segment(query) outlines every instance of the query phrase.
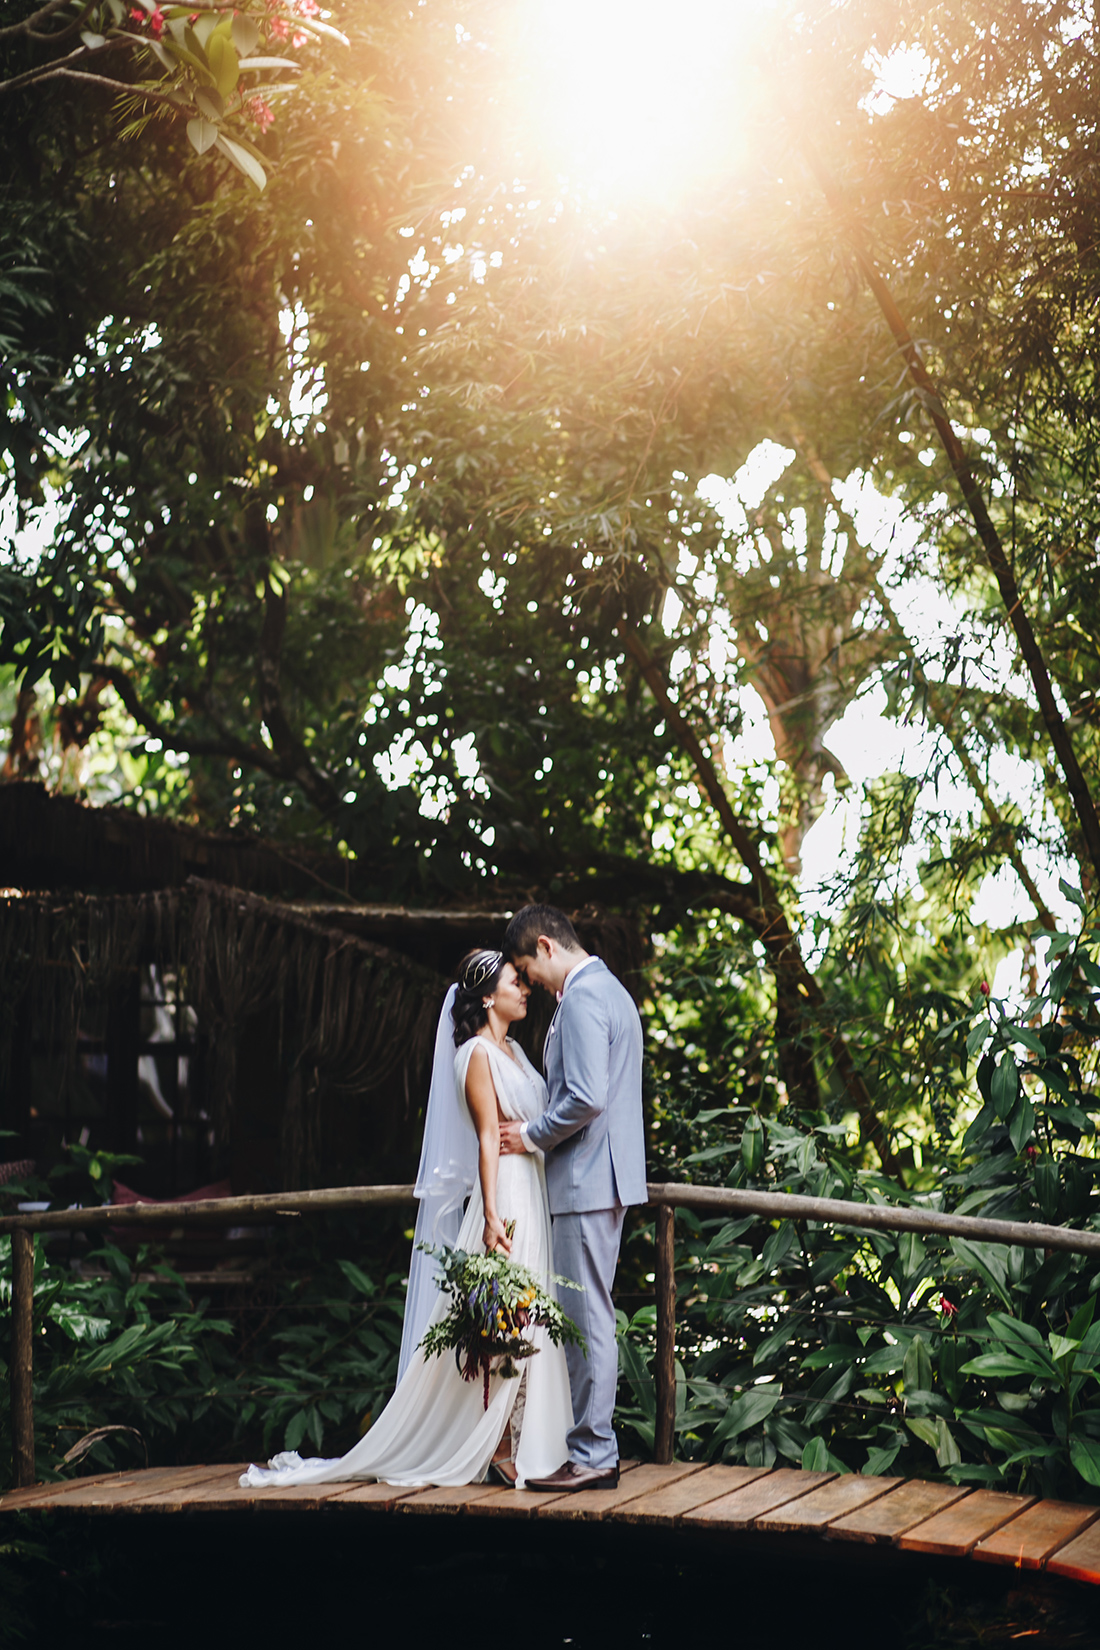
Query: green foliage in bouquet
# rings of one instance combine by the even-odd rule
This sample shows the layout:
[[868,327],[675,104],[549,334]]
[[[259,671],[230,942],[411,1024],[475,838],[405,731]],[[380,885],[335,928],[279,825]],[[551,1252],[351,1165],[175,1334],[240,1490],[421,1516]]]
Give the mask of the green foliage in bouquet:
[[[502,1357],[499,1373],[507,1379],[519,1374],[514,1361],[529,1357],[539,1350],[527,1336],[532,1328],[543,1327],[554,1345],[573,1344],[586,1348],[583,1336],[555,1299],[543,1289],[536,1275],[501,1252],[476,1255],[457,1249],[438,1249],[421,1245],[439,1263],[438,1285],[451,1294],[451,1307],[446,1317],[429,1328],[420,1345],[429,1358],[453,1350],[462,1378],[472,1380],[482,1374],[485,1408],[488,1404],[491,1361]],[[576,1290],[581,1286],[561,1277],[552,1276],[550,1282]]]

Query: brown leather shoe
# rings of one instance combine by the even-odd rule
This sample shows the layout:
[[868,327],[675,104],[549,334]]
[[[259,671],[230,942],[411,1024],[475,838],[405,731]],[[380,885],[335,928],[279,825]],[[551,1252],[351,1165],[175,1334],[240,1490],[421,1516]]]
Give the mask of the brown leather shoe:
[[619,1465],[606,1469],[592,1469],[568,1460],[560,1469],[544,1478],[526,1481],[526,1488],[533,1491],[562,1494],[591,1489],[613,1489],[619,1487]]

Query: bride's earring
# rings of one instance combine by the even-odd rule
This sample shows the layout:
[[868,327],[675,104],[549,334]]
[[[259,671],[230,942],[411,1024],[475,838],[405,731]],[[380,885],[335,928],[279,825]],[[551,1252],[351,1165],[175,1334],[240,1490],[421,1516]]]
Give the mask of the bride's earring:
[[491,997],[489,998],[483,999],[483,1008],[488,1010],[494,1006],[494,999]]

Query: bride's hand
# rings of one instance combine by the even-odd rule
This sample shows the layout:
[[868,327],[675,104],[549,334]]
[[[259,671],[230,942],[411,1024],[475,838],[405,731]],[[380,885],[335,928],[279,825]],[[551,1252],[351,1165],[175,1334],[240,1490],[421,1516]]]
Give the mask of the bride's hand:
[[486,1217],[483,1233],[483,1241],[486,1253],[489,1254],[498,1249],[509,1255],[511,1251],[511,1243],[502,1220],[496,1214]]

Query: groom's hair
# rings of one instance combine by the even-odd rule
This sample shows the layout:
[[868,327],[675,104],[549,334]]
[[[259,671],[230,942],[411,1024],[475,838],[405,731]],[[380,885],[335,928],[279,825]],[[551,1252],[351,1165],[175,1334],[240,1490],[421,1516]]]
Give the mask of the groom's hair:
[[533,904],[524,907],[513,916],[505,933],[503,947],[505,954],[512,957],[534,956],[537,950],[537,942],[540,934],[552,939],[564,949],[569,951],[583,949],[572,923],[562,910],[549,905]]

